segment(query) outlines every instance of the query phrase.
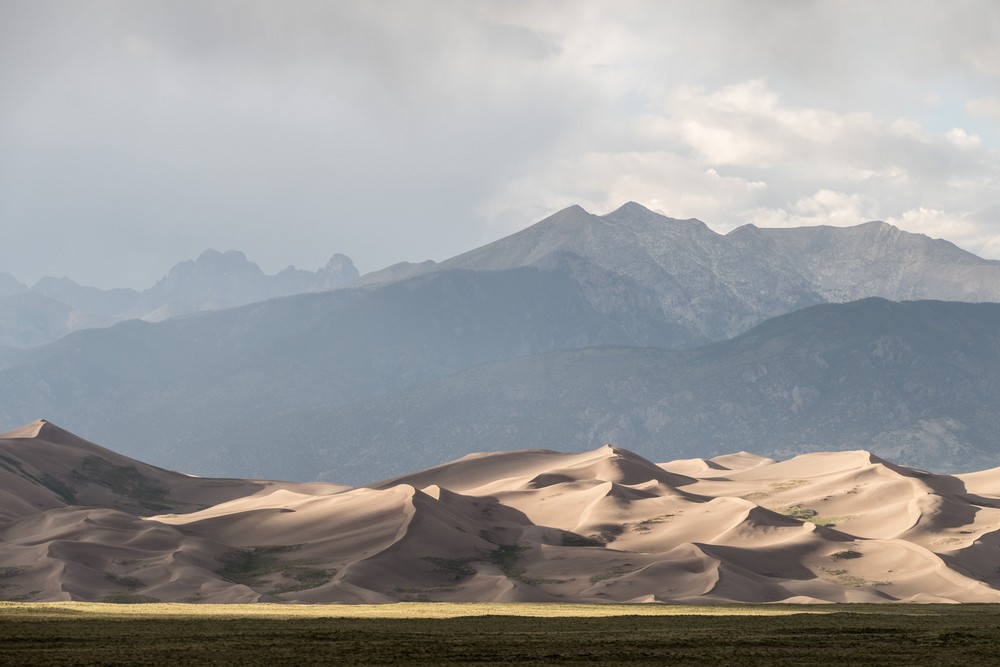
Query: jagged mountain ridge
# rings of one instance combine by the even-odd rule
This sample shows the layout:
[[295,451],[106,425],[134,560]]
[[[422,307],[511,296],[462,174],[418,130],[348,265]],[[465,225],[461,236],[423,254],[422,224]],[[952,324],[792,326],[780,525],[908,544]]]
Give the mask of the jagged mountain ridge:
[[[124,458],[41,421],[0,436],[0,489],[19,488],[34,504],[0,493],[0,599],[25,601],[393,603],[400,600],[618,602],[1000,602],[994,553],[1000,541],[1000,470],[960,476],[937,475],[896,465],[862,451],[808,454],[781,462],[747,453],[658,464],[611,445],[578,453],[532,450],[470,455],[457,461],[363,488],[190,478]],[[188,495],[186,505],[170,501]]]
[[[1000,302],[1000,261],[982,259],[946,241],[902,231],[883,222],[870,222],[851,227],[760,228],[748,224],[721,236],[698,219],[676,220],[654,212],[632,201],[609,214],[595,216],[577,205],[565,208],[531,227],[438,264],[402,265],[362,277],[365,282],[389,281],[431,271],[456,269],[499,270],[528,266],[544,267],[556,254],[577,254],[599,270],[616,273],[655,292],[667,317],[688,328],[692,336],[701,342],[728,339],[771,317],[817,303],[851,301],[874,296],[896,301],[925,299]],[[594,289],[591,294],[594,304],[614,303],[615,293]]]
[[[926,299],[1000,301],[1000,261],[981,259],[945,241],[903,231],[878,221],[845,228],[819,226],[784,229],[762,229],[749,224],[721,236],[696,219],[674,220],[631,202],[601,217],[573,205],[524,230],[442,262],[402,263],[360,277],[347,257],[337,254],[317,273],[290,268],[269,277],[240,253],[207,251],[196,260],[177,265],[157,285],[141,293],[134,290],[101,290],[77,285],[68,279],[44,278],[29,289],[7,274],[0,274],[1,347],[27,348],[50,342],[73,330],[105,326],[130,317],[156,321],[186,313],[229,307],[280,296],[335,288],[348,284],[379,285],[432,272],[462,268],[472,270],[502,270],[525,267],[545,268],[566,261],[564,255],[578,255],[597,275],[578,274],[578,280],[587,287],[591,306],[607,315],[623,308],[622,282],[654,293],[659,303],[653,317],[669,320],[686,330],[673,346],[726,339],[766,319],[808,305],[878,296],[892,300]],[[615,277],[610,286],[601,283],[607,273]]]
[[143,291],[119,288],[106,290],[80,285],[68,278],[43,277],[29,288],[7,274],[0,275],[0,347],[29,348],[52,342],[71,332],[83,329],[106,327],[123,320],[134,319],[158,321],[189,313],[227,308],[292,294],[323,291],[346,285],[358,277],[358,272],[349,258],[341,254],[334,255],[325,266],[314,272],[289,267],[274,275],[267,275],[240,251],[219,252],[211,249],[202,253],[197,259],[179,263],[152,287]]

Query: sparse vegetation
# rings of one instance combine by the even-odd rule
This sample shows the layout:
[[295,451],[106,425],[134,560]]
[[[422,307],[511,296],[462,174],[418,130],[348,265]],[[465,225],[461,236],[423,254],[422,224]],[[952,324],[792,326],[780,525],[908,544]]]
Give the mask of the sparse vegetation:
[[60,500],[68,505],[78,505],[80,502],[68,486],[48,473],[43,473],[41,477],[37,477],[24,469],[22,463],[15,459],[4,455],[0,455],[0,466],[9,471],[23,478],[45,487],[54,493]]
[[68,505],[79,505],[81,503],[74,494],[72,489],[64,483],[48,473],[44,473],[39,480],[41,484],[53,492],[57,497]]
[[514,544],[502,544],[486,554],[486,560],[498,567],[505,576],[529,585],[536,585],[548,583],[561,583],[561,580],[536,578],[527,576],[525,570],[520,564],[520,560],[527,547]]
[[593,537],[586,537],[575,533],[567,532],[563,532],[561,536],[561,542],[562,546],[573,547],[604,547],[607,542]]
[[110,573],[106,573],[104,578],[108,581],[123,588],[131,590],[136,590],[144,587],[146,585],[142,581],[135,577],[130,576],[120,577]]
[[800,505],[793,505],[775,509],[774,511],[787,517],[802,521],[811,521],[818,515],[817,511],[810,508],[803,507]]
[[824,526],[831,527],[843,522],[860,518],[861,515],[820,516],[816,510],[797,504],[788,506],[773,508],[769,508],[777,513],[800,521],[813,523],[818,526]]
[[492,502],[474,501],[473,500],[472,505],[480,509],[482,516],[487,519],[493,518],[495,514],[497,506],[497,503]]
[[155,510],[170,509],[172,505],[166,504],[168,490],[152,479],[143,475],[133,465],[117,466],[97,456],[89,456],[84,459],[80,470],[74,472],[75,476],[82,481],[88,482],[106,487],[116,494],[130,498],[145,508]]
[[268,590],[270,594],[275,595],[312,589],[329,582],[336,574],[336,569],[322,569],[296,565],[292,565],[279,570],[282,576],[293,581],[288,583],[278,585]]
[[615,566],[601,573],[597,574],[591,576],[590,581],[593,583],[601,583],[599,582],[620,578],[620,577],[635,571],[638,569],[630,563],[624,563],[623,565]]
[[671,513],[664,514],[642,520],[634,524],[634,530],[638,532],[647,532],[651,531],[653,526],[659,524],[667,523],[675,517],[675,514]]
[[429,562],[434,566],[433,571],[437,573],[444,574],[457,581],[476,574],[477,570],[469,566],[469,563],[474,562],[476,558],[463,558],[451,559],[435,557],[423,557],[423,559]]
[[311,563],[303,561],[288,561],[280,559],[278,555],[298,550],[302,545],[280,545],[278,546],[263,546],[232,550],[224,555],[221,561],[224,566],[216,572],[222,577],[234,583],[242,584],[258,590],[266,588],[269,594],[275,595],[312,589],[329,582],[336,574],[336,569],[323,569],[312,567]]
[[499,546],[488,554],[488,561],[497,567],[506,576],[517,579],[523,575],[524,571],[519,565],[519,561],[526,548],[515,544],[505,544]]
[[769,488],[772,493],[778,493],[800,487],[812,483],[808,480],[800,479],[793,479],[795,480],[790,480],[778,482],[773,482],[769,484]]
[[859,518],[864,515],[832,515],[830,516],[817,516],[809,520],[816,525],[832,527],[844,522],[850,521]]
[[773,482],[769,484],[767,490],[758,490],[750,492],[739,497],[747,500],[754,501],[765,499],[776,493],[790,490],[812,483],[808,480],[797,479],[778,482]]
[[829,556],[834,560],[846,560],[860,558],[864,555],[852,549],[848,549],[843,551],[835,552]]
[[832,577],[831,581],[839,585],[849,587],[884,587],[893,585],[891,581],[872,581],[860,576],[850,574],[847,569],[841,569],[821,568],[822,571]]

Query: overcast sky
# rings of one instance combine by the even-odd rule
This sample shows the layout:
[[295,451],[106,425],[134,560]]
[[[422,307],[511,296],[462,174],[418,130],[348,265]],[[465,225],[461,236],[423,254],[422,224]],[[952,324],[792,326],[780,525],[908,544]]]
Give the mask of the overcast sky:
[[87,1],[3,0],[0,4],[0,269],[29,284],[43,275],[67,275],[86,285],[148,287],[175,263],[209,248],[242,250],[271,274],[289,264],[315,270],[337,251],[350,255],[364,273],[401,260],[441,259],[516,231],[573,202],[602,214],[631,199],[676,218],[697,217],[722,233],[737,226],[848,225],[875,219],[954,242],[982,256],[1000,259],[1000,1],[585,2],[309,1]]

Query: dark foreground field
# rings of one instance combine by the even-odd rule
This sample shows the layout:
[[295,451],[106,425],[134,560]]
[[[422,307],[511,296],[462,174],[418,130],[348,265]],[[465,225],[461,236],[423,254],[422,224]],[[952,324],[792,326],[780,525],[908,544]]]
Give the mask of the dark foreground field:
[[[313,607],[305,614],[288,608],[241,613],[228,606],[207,612],[200,606],[187,615],[175,605],[164,611],[130,605],[0,605],[0,665],[194,665],[217,664],[263,665],[360,664],[623,664],[773,665],[848,664],[883,665],[1000,665],[1000,609],[988,606],[896,606],[664,608],[664,615],[620,616],[566,616],[537,614],[538,605],[525,608],[536,615],[475,615],[446,618],[338,617],[339,608]],[[412,615],[440,616],[431,604],[429,613],[412,606]],[[504,605],[503,611],[516,614],[517,605]],[[480,614],[484,611],[470,606],[469,613]]]

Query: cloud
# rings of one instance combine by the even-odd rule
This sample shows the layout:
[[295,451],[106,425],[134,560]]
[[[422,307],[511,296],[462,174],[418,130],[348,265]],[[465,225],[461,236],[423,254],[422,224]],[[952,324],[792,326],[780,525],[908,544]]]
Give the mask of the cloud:
[[[28,282],[50,273],[102,285],[148,286],[171,265],[208,247],[241,249],[271,272],[292,263],[314,269],[335,252],[346,252],[365,270],[402,260],[441,259],[523,227],[574,201],[602,212],[634,199],[677,217],[699,217],[721,231],[754,219],[848,223],[852,215],[901,219],[906,211],[939,211],[943,219],[966,220],[982,232],[966,236],[984,250],[1000,232],[994,210],[1000,185],[997,51],[1000,8],[990,0],[808,3],[726,1],[609,3],[585,0],[569,4],[509,1],[384,0],[356,3],[207,0],[85,1],[7,0],[0,13],[0,268]],[[28,252],[43,237],[51,240],[44,253]]]
[[905,211],[899,216],[890,218],[885,221],[907,231],[925,234],[933,238],[946,239],[966,249],[973,249],[983,256],[990,257],[1000,257],[1000,236],[995,233],[997,221],[1000,220],[1000,206],[990,213],[983,211],[978,213],[966,212],[954,213],[920,207]]
[[748,221],[760,227],[789,227],[822,225],[841,226],[851,226],[877,218],[878,204],[873,199],[861,194],[850,194],[822,189],[809,196],[798,199],[787,208],[777,209],[758,208],[748,212]]
[[705,168],[681,155],[665,151],[632,151],[617,153],[595,151],[554,161],[511,183],[487,204],[483,214],[495,221],[502,231],[508,232],[521,226],[526,215],[539,218],[572,202],[594,212],[607,212],[630,200],[639,201],[650,208],[677,218],[697,217],[711,221],[731,210],[751,205],[767,187],[767,182],[722,174],[712,168]]
[[852,225],[875,219],[895,219],[905,228],[920,232],[944,230],[912,212],[920,210],[938,211],[937,220],[966,220],[976,231],[954,228],[973,251],[993,252],[992,237],[1000,238],[997,220],[972,219],[973,212],[996,203],[1000,177],[996,150],[986,147],[981,137],[958,127],[937,135],[915,119],[900,117],[884,121],[868,113],[789,105],[765,80],[755,79],[715,88],[680,86],[666,95],[660,108],[642,113],[610,134],[627,138],[628,151],[591,150],[540,165],[493,197],[486,215],[511,223],[535,205],[574,201],[602,212],[632,198],[675,217],[699,217],[721,232],[751,221],[759,226]]
[[779,96],[767,86],[766,81],[758,79],[726,86],[716,91],[681,89],[672,97],[669,113],[685,116],[681,122],[682,132],[689,145],[707,162],[735,165],[766,167],[781,162],[802,160],[818,153],[834,156],[846,136],[870,136],[878,132],[877,124],[869,113],[841,113],[817,108],[797,107],[781,104]]
[[[67,273],[88,283],[148,285],[174,262],[197,255],[204,247],[240,248],[273,271],[292,263],[314,269],[335,252],[349,252],[363,268],[374,269],[393,261],[454,254],[482,241],[483,231],[469,224],[470,213],[501,183],[519,175],[532,156],[551,149],[565,131],[588,119],[586,89],[563,76],[558,63],[560,45],[542,31],[516,25],[458,3],[228,3],[78,3],[53,9],[42,2],[19,5],[16,19],[0,23],[0,56],[0,144],[0,194],[6,250],[0,249],[0,268],[32,280],[42,272]],[[30,246],[39,235],[57,240],[41,267],[12,249]],[[106,275],[112,266],[131,280]]]

